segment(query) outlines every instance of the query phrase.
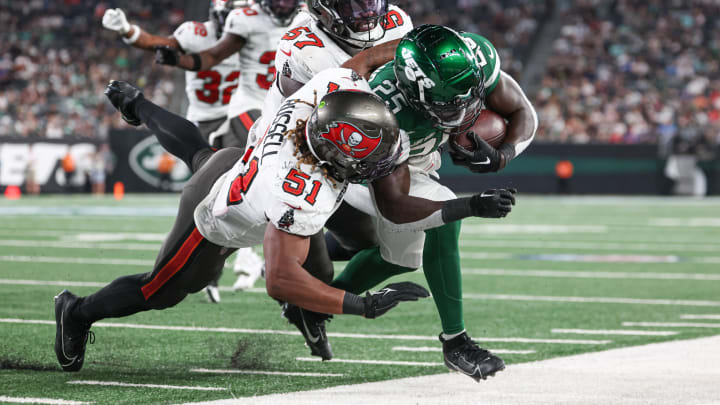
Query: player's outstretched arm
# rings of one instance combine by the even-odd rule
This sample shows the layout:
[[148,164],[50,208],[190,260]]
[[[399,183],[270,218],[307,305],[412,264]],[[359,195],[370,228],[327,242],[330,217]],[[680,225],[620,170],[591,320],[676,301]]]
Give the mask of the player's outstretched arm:
[[179,67],[186,70],[196,71],[207,70],[217,65],[227,58],[242,49],[246,42],[244,38],[227,32],[214,46],[204,51],[197,53],[184,54],[173,48],[168,46],[160,46],[155,48],[156,53],[155,58],[156,63]]
[[469,197],[443,201],[435,201],[409,195],[410,176],[407,163],[403,163],[394,170],[390,175],[372,182],[370,190],[380,213],[381,220],[386,221],[390,227],[399,231],[420,231],[441,226],[447,223],[469,217],[501,218],[507,215],[515,204],[515,196],[516,190],[512,189],[487,190],[482,193]]
[[103,27],[109,30],[117,32],[122,38],[125,43],[134,47],[146,50],[154,50],[155,47],[162,46],[167,46],[176,49],[180,49],[180,45],[174,36],[167,37],[159,36],[148,33],[141,29],[138,25],[129,23],[124,12],[120,8],[106,10],[102,20]]
[[408,282],[391,284],[373,294],[369,293],[364,297],[331,287],[310,275],[301,265],[307,257],[310,238],[287,233],[276,228],[273,224],[269,223],[266,229],[263,246],[266,263],[266,286],[268,294],[275,299],[282,300],[312,311],[324,313],[361,315],[367,318],[374,318],[383,314],[403,301],[412,301],[429,296],[428,290],[418,285]]
[[351,69],[366,79],[369,79],[370,76],[376,69],[393,60],[397,46],[401,39],[397,39],[363,50],[341,65],[341,67]]

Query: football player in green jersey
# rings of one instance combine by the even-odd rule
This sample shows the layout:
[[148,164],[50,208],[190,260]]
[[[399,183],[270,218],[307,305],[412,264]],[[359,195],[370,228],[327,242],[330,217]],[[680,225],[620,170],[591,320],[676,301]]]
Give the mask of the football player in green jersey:
[[[385,100],[395,114],[401,129],[409,135],[411,146],[409,163],[410,173],[409,195],[435,200],[455,199],[454,193],[437,182],[437,170],[440,165],[439,147],[447,141],[454,164],[465,165],[473,172],[499,171],[525,149],[532,140],[537,127],[537,119],[534,109],[518,84],[500,68],[500,59],[493,45],[484,37],[470,33],[459,33],[443,26],[423,25],[409,32],[398,45],[394,60],[379,68],[370,79],[370,84],[376,94]],[[425,231],[391,232],[392,226],[382,215],[378,215],[376,222],[380,246],[358,252],[331,285],[353,292],[366,290],[391,276],[416,269],[422,265],[442,322],[443,331],[440,336],[446,365],[451,369],[465,373],[478,381],[504,368],[504,363],[500,358],[481,348],[466,334],[464,325],[460,261],[458,243],[461,222],[456,221]],[[483,108],[489,108],[508,120],[507,134],[502,145],[497,150],[468,130],[473,126]],[[378,212],[388,212],[378,195],[395,192],[392,182],[384,181],[382,187],[374,187],[375,202]],[[456,136],[468,136],[477,148],[471,153],[453,142]],[[399,183],[394,185],[399,188],[408,186]]]

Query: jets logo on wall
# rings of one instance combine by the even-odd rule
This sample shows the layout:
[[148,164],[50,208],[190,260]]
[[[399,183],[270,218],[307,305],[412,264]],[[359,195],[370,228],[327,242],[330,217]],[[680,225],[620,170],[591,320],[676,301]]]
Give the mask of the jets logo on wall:
[[[161,157],[165,151],[158,142],[155,136],[151,136],[144,139],[134,146],[131,150],[128,157],[131,170],[141,179],[154,187],[161,188],[161,176],[157,169],[159,165]],[[170,178],[171,182],[170,187],[173,191],[181,191],[183,187],[192,174],[185,164],[180,160],[176,159],[176,163],[173,168],[170,174]]]
[[372,153],[380,144],[383,136],[379,134],[375,137],[371,137],[350,123],[340,122],[336,122],[329,127],[327,132],[320,135],[331,142],[343,153],[356,159],[362,160]]

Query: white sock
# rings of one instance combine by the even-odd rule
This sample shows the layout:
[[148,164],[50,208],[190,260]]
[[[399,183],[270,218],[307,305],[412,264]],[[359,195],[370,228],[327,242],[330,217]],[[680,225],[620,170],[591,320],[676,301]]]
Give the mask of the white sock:
[[466,330],[465,329],[460,332],[455,334],[447,335],[449,334],[442,333],[442,338],[447,341],[448,340],[450,340],[464,333],[465,333]]

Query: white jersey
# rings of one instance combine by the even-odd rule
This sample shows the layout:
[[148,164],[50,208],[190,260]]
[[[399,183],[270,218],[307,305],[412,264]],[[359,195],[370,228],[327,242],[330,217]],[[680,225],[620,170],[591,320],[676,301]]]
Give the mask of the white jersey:
[[[320,71],[330,68],[339,67],[352,57],[339,46],[335,40],[319,27],[317,20],[309,19],[298,25],[293,25],[282,37],[278,45],[278,53],[275,60],[275,68],[278,74],[289,75],[289,77],[301,83],[306,83]],[[403,10],[396,6],[390,5],[385,23],[385,36],[374,44],[376,45],[401,38],[413,28],[411,19]],[[285,98],[280,92],[279,87],[276,85],[271,88],[263,106],[262,115],[272,117]]]
[[[236,87],[240,75],[238,59],[236,55],[232,55],[211,69],[203,71],[187,71],[185,75],[186,93],[189,103],[186,118],[190,121],[197,122],[208,121],[223,118],[227,115],[227,111],[231,96]],[[187,21],[180,25],[173,34],[183,51],[187,53],[198,53],[213,47],[217,42],[215,25],[210,21],[202,22]]]
[[[287,26],[279,26],[272,22],[271,16],[261,9],[259,3],[248,7],[234,9],[229,15],[225,23],[224,32],[243,37],[247,41],[239,53],[241,75],[238,87],[230,102],[228,117],[233,117],[252,109],[261,109],[268,90],[272,85],[275,75],[275,57],[278,42],[287,29]],[[300,12],[289,25],[293,26],[308,18],[307,14]]]
[[342,202],[348,183],[334,182],[327,178],[319,168],[312,169],[310,165],[302,164],[298,167],[294,140],[283,135],[289,130],[294,129],[298,120],[308,120],[313,108],[306,103],[312,104],[330,91],[338,89],[354,89],[371,92],[368,82],[352,74],[352,70],[335,68],[323,72],[296,92],[291,99],[282,105],[268,127],[261,129],[264,135],[253,145],[249,147],[242,159],[216,181],[207,197],[199,204],[194,213],[195,222],[199,231],[205,238],[218,245],[236,248],[247,247],[262,243],[268,220],[278,229],[297,235],[308,236],[317,233]]

